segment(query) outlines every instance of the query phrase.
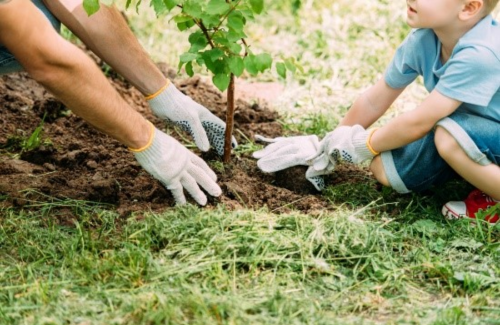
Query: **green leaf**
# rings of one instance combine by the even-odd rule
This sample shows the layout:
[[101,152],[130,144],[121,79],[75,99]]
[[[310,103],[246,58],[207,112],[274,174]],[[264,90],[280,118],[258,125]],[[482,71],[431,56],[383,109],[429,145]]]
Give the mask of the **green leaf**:
[[83,2],[83,6],[87,14],[90,16],[98,11],[100,7],[99,0],[84,0]]
[[211,50],[203,52],[201,55],[202,56],[204,65],[206,66],[208,70],[212,72],[214,75],[219,74],[226,73],[226,75],[229,71],[225,61],[218,58],[219,57],[223,55],[223,53],[221,50],[217,49],[218,51]]
[[231,28],[230,27],[226,37],[230,42],[234,42],[247,37],[247,35],[241,30],[235,30]]
[[180,57],[180,62],[182,63],[186,63],[197,59],[199,55],[197,53],[193,53],[185,52],[187,53],[183,53]]
[[201,56],[197,58],[195,62],[200,66],[204,66],[205,65],[205,61],[202,56]]
[[249,0],[251,7],[254,13],[258,14],[262,13],[264,6],[264,0]]
[[227,89],[229,85],[230,80],[230,76],[226,74],[216,74],[212,79],[213,82],[216,87],[221,91],[223,91]]
[[207,6],[206,11],[208,14],[215,15],[221,15],[225,13],[226,11],[230,9],[230,5],[224,0],[210,0],[210,1]]
[[220,59],[214,62],[214,69],[211,71],[215,74],[227,74],[230,72],[225,61]]
[[192,19],[184,22],[178,23],[177,22],[177,26],[180,31],[182,31],[186,30],[190,28],[195,24],[193,20]]
[[202,21],[207,28],[211,28],[218,25],[219,23],[219,15],[209,15],[208,13],[204,12],[201,16]]
[[136,13],[139,13],[139,6],[141,5],[142,1],[143,0],[139,0],[136,2],[135,9],[136,9]]
[[202,12],[202,8],[200,4],[196,1],[186,1],[183,5],[183,7],[182,11],[187,14],[195,18],[201,18]]
[[289,59],[291,58],[285,60],[285,62],[286,68],[293,73],[295,73],[297,68],[297,66],[294,59]]
[[185,69],[187,74],[191,77],[194,75],[193,66],[192,67],[192,62],[188,62],[186,65]]
[[172,9],[178,4],[178,0],[163,0],[167,9],[170,11]]
[[167,9],[163,0],[151,0],[150,4],[154,7],[153,8],[156,14],[159,15]]
[[239,10],[245,18],[247,20],[255,20],[255,17],[253,12],[250,8],[244,9],[243,5]]
[[246,70],[252,75],[257,75],[259,71],[258,70],[256,67],[255,60],[255,56],[253,55],[247,55],[249,56],[245,57],[244,62]]
[[[201,55],[201,56],[203,59],[203,63],[207,68],[207,69],[213,73],[215,73],[216,69],[214,62],[211,60],[209,54],[208,54],[205,52],[204,51]],[[197,62],[201,65],[199,61],[197,61]]]
[[225,47],[229,47],[231,43],[227,38],[227,32],[224,30],[219,30],[218,32],[214,34],[212,39],[216,44],[221,45]]
[[228,17],[227,23],[228,27],[237,31],[242,31],[244,27],[245,24],[244,19],[241,13],[237,11],[233,11]]
[[189,35],[188,39],[191,45],[191,47],[188,51],[192,53],[196,53],[199,51],[203,49],[208,45],[208,41],[207,41],[205,36],[201,31],[197,31]]
[[174,22],[178,23],[182,23],[193,20],[191,19],[193,18],[184,14],[180,14],[173,17]]
[[297,13],[301,7],[302,5],[302,1],[300,0],[293,0],[292,3],[292,10],[294,14],[298,14]]
[[264,53],[255,56],[255,63],[256,69],[260,72],[262,72],[266,70],[271,68],[272,64],[272,59],[270,55],[266,53]]
[[228,65],[230,70],[235,76],[239,77],[243,73],[245,66],[244,61],[241,57],[237,56],[232,56],[227,59],[228,61]]
[[204,57],[208,57],[212,62],[214,62],[218,59],[224,55],[224,52],[221,50],[217,48],[210,50],[204,52]]
[[184,63],[179,61],[178,66],[177,74],[179,74],[184,64]]
[[281,62],[277,62],[279,63],[276,63],[276,70],[280,77],[283,77],[281,78],[286,79],[287,68],[286,67],[285,63]]
[[236,43],[230,43],[229,45],[229,49],[235,54],[239,54],[241,52],[242,48],[242,46]]

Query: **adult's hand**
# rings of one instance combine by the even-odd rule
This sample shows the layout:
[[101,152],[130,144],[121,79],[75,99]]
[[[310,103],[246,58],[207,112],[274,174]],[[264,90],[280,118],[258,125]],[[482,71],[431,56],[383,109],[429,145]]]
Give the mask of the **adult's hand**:
[[[187,132],[191,134],[198,148],[203,151],[208,151],[210,146],[214,147],[218,155],[222,156],[224,152],[224,136],[226,126],[224,122],[213,114],[207,109],[179,91],[173,84],[169,82],[166,87],[159,90],[156,94],[146,97],[152,110],[157,116],[166,120],[180,127]],[[233,148],[236,148],[237,144],[236,140],[233,136],[232,141]]]
[[[280,137],[272,139],[256,135],[256,139],[270,144],[263,149],[253,153],[253,157],[258,159],[257,165],[263,172],[274,172],[300,165],[308,166],[306,159],[317,153],[319,146],[319,141],[317,136],[313,135],[306,136]],[[324,189],[325,185],[324,179],[322,175],[330,173],[325,170],[319,172],[310,167],[306,172],[306,178],[314,185],[316,189],[320,191]]]
[[154,177],[160,181],[167,189],[171,191],[177,204],[186,204],[186,199],[184,193],[184,189],[201,205],[207,204],[207,198],[199,186],[205,189],[212,196],[219,196],[222,192],[216,182],[217,176],[202,159],[191,152],[176,140],[157,129],[152,126],[153,132],[150,142],[144,149],[131,149],[140,165]]

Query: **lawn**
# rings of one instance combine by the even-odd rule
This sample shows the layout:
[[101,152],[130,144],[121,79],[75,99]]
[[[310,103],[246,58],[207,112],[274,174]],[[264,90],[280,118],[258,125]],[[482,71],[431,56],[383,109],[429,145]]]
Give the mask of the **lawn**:
[[[125,220],[110,206],[92,202],[55,199],[33,203],[32,210],[0,209],[0,324],[393,324],[500,324],[500,227],[489,225],[479,220],[475,225],[465,220],[451,222],[443,219],[440,213],[441,205],[451,199],[461,199],[471,188],[461,181],[422,194],[398,195],[387,188],[377,188],[373,179],[367,178],[348,184],[327,188],[322,195],[336,208],[333,212],[319,211],[307,215],[296,212],[277,214],[266,209],[230,211],[222,205],[208,210],[191,205],[170,209],[162,214],[147,212],[137,213]],[[285,91],[271,104],[284,116],[283,122],[288,130],[322,134],[333,128],[355,98],[381,76],[394,51],[409,30],[405,23],[405,2],[362,0],[303,0],[299,9],[292,7],[293,1],[278,0],[269,5],[266,12],[248,32],[253,51],[267,51],[275,56],[296,57],[305,72],[282,80],[270,72],[247,81],[283,82]],[[186,35],[177,32],[166,16],[157,21],[148,6],[142,6],[139,14],[127,10],[131,25],[144,46],[156,60],[175,66],[179,55],[187,49]],[[426,94],[420,83],[416,83],[396,102],[382,121],[415,107]],[[79,217],[66,226],[54,220],[51,211],[62,206]]]

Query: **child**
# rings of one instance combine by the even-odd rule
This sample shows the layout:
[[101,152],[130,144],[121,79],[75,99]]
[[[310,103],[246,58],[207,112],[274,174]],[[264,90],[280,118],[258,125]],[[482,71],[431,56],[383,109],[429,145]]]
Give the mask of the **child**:
[[[500,197],[500,99],[500,27],[490,14],[499,0],[407,0],[407,22],[414,29],[398,49],[383,78],[358,98],[338,127],[321,141],[317,154],[312,157],[297,159],[294,163],[309,165],[308,178],[329,172],[340,162],[356,164],[371,159],[370,168],[377,180],[401,193],[421,191],[459,175],[477,188],[463,201],[445,203],[442,212],[448,218],[475,217],[475,213],[496,204]],[[430,95],[414,110],[400,115],[378,129],[364,130],[382,116],[407,85],[413,82],[419,75],[423,76],[425,86]],[[290,155],[290,139],[286,151],[280,150],[280,140],[255,155],[261,168],[266,171],[280,169],[279,161],[284,161],[280,155]],[[304,142],[304,137],[297,137],[295,149],[303,148],[311,142]],[[486,217],[492,223],[498,221],[498,213]],[[275,162],[271,169],[265,164],[270,161]]]

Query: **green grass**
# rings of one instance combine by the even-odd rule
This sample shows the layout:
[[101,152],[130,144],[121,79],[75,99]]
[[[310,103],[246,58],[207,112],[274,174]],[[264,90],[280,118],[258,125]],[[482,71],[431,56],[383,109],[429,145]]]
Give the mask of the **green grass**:
[[[295,213],[276,215],[264,209],[257,211],[228,211],[222,206],[212,210],[190,206],[172,209],[162,214],[143,212],[124,220],[108,206],[87,202],[47,198],[45,202],[34,202],[31,211],[0,209],[0,324],[367,324],[500,324],[500,226],[493,227],[480,221],[475,225],[467,221],[448,222],[440,216],[440,205],[451,199],[461,199],[471,188],[459,181],[421,195],[398,195],[386,188],[378,189],[374,179],[364,178],[351,183],[328,188],[323,195],[337,209],[333,212],[318,211],[310,215]],[[290,1],[273,1],[271,6],[248,33],[254,50],[295,57],[306,73],[287,77],[285,91],[273,105],[283,113],[285,132],[324,134],[334,127],[357,95],[380,77],[394,50],[408,30],[404,23],[404,2],[361,0],[303,0],[301,9],[294,16]],[[177,32],[166,16],[159,23],[144,5],[140,17],[129,10],[129,17],[142,43],[155,59],[176,66],[178,55],[187,49],[186,35]],[[388,113],[386,119],[414,107],[426,95],[420,84],[414,84]],[[237,154],[246,154],[258,147],[251,142],[238,148]],[[269,72],[258,80],[277,81],[278,77]],[[79,217],[67,221],[69,211]]]
[[[146,213],[138,219],[120,220],[115,213],[95,204],[69,201],[44,204],[39,213],[2,210],[0,222],[0,324],[377,324],[497,324],[500,310],[499,251],[499,229],[480,222],[476,227],[468,222],[447,222],[438,217],[436,195],[408,197],[394,201],[389,192],[381,197],[364,185],[360,188],[330,189],[326,194],[336,203],[350,192],[360,190],[369,195],[363,200],[347,202],[334,213],[319,213],[315,217],[294,213],[278,216],[264,210],[228,212],[222,207],[211,211],[191,206],[171,210],[163,214]],[[79,210],[79,218],[69,227],[55,222],[55,207]]]

